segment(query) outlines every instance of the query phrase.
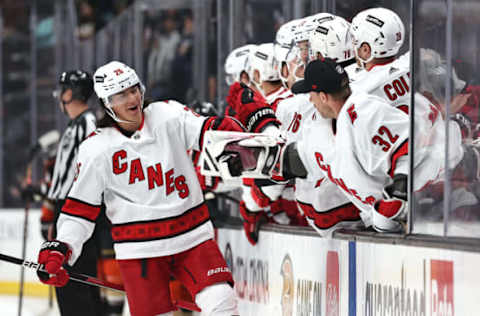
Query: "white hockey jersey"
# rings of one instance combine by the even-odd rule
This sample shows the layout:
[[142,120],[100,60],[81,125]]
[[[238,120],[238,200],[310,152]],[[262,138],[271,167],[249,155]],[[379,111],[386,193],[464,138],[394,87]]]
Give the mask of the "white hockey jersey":
[[[358,218],[358,210],[351,206],[350,201],[334,184],[322,175],[316,174],[309,174],[306,179],[298,178],[295,179],[295,198],[299,208],[306,218],[310,225],[323,237],[329,237],[334,230],[343,227],[351,227],[360,221],[353,218]],[[326,142],[332,142],[334,136],[331,129],[331,120],[323,118],[316,110],[314,106],[309,99],[309,94],[300,94],[282,101],[278,105],[276,115],[278,119],[282,122],[281,130],[288,143],[293,142],[297,142],[304,137],[309,137],[309,135],[315,135]],[[321,125],[323,129],[321,132],[314,127]]]
[[[298,178],[295,179],[295,198],[300,209],[305,216],[310,226],[314,228],[322,237],[330,237],[332,232],[337,229],[346,227],[351,228],[357,227],[363,225],[359,218],[358,209],[352,205],[348,197],[340,191],[336,184],[329,180],[326,175],[317,171],[313,171],[306,165],[308,175],[306,179]],[[335,145],[335,135],[333,129],[332,120],[323,118],[317,111],[316,113],[302,129],[298,144],[298,151],[303,162],[302,154],[304,151],[303,146],[318,145],[322,145],[324,155],[334,155]]]
[[287,98],[289,98],[293,95],[291,91],[282,86],[277,89],[278,90],[273,91],[265,96],[265,99],[269,105],[273,107],[274,111],[276,110],[276,107],[278,103]]
[[[349,76],[352,91],[376,95],[392,106],[408,113],[411,105],[410,70],[410,53],[408,51],[394,60],[388,63],[380,65],[376,65],[368,71],[355,64],[350,65],[346,69]],[[432,159],[438,160],[439,157],[445,157],[444,150],[445,140],[444,136],[445,132],[445,121],[440,113],[434,105],[419,93],[415,93],[415,116],[414,121],[416,142],[415,145],[415,156],[427,157],[431,164]],[[462,138],[461,132],[457,123],[449,120],[450,130],[450,147],[454,149],[451,150],[450,163],[453,168],[463,157]],[[415,176],[416,177],[421,173],[428,173],[429,175],[422,176],[428,178],[434,178],[444,169],[435,163],[426,170],[417,169]],[[425,150],[432,151],[426,154]]]
[[405,107],[409,107],[411,102],[410,95],[410,75],[409,64],[405,62],[405,58],[400,58],[385,64],[379,64],[374,66],[369,70],[359,70],[352,64],[347,72],[350,80],[350,85],[352,90],[375,95],[383,99],[391,105],[406,111]]
[[[359,93],[354,93],[346,101],[339,114],[335,125],[330,127],[335,135],[333,143],[319,137],[317,133],[311,133],[298,144],[300,156],[308,171],[314,174],[319,172],[325,175],[343,191],[348,197],[362,212],[362,217],[366,226],[370,224],[371,207],[377,199],[382,197],[382,191],[391,175],[395,172],[399,157],[408,153],[408,116],[403,112],[391,107],[376,96]],[[406,162],[402,168],[408,167]],[[325,125],[318,128],[325,129]]]
[[83,244],[93,232],[95,219],[98,214],[102,200],[106,206],[106,215],[113,224],[112,235],[117,259],[130,259],[163,256],[178,253],[189,249],[213,237],[213,229],[198,180],[191,160],[187,153],[188,149],[199,150],[203,126],[207,117],[201,117],[175,101],[151,103],[144,111],[144,120],[140,128],[131,137],[127,137],[114,127],[98,129],[95,134],[82,143],[79,150],[76,179],[58,222],[58,239],[69,244],[73,250],[72,263],[79,255]]
[[[343,191],[349,198],[362,212],[362,217],[366,225],[371,211],[371,207],[377,199],[382,198],[382,189],[389,183],[394,174],[408,174],[408,142],[409,118],[403,111],[391,107],[378,97],[361,93],[354,93],[346,101],[337,118],[334,144],[326,143],[324,139],[319,139],[314,132],[309,134],[310,139],[305,138],[298,144],[300,156],[308,171],[314,173],[323,173]],[[437,109],[432,107],[430,112],[418,113],[419,116],[427,117],[426,121],[431,122],[427,133],[415,135],[414,177],[414,190],[419,190],[427,184],[438,179],[442,171],[443,156],[440,148],[444,146],[441,133],[444,123]],[[420,95],[416,95],[418,102],[429,102]],[[333,145],[334,151],[329,147]]]
[[286,139],[288,143],[296,141],[301,133],[300,131],[313,115],[317,115],[316,110],[312,103],[309,100],[309,94],[299,94],[283,100],[278,103],[275,114],[277,118],[281,123],[280,130],[282,136]]

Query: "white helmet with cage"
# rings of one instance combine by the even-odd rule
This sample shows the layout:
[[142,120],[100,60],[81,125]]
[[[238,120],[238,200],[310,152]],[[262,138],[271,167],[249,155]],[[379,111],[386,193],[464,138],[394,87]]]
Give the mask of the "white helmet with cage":
[[143,110],[143,98],[145,89],[138,76],[133,69],[123,63],[116,61],[112,61],[98,68],[94,75],[94,89],[99,99],[102,101],[105,106],[106,111],[116,122],[125,122],[117,117],[113,109],[113,105],[111,102],[111,97],[116,94],[136,85],[138,84],[142,95],[141,104]]
[[309,61],[309,42],[310,33],[314,31],[320,24],[334,19],[336,17],[329,13],[319,13],[314,15],[304,18],[302,22],[298,26],[295,33],[295,42],[294,53],[297,58],[297,64],[293,72],[293,76],[296,81],[303,79],[301,75],[298,75],[299,71],[303,73],[302,69],[304,70]]
[[[258,89],[261,83],[265,81],[276,81],[280,79],[278,72],[278,62],[275,57],[274,43],[265,43],[259,45],[254,49],[250,53],[248,61],[248,74],[250,77],[250,81],[255,84]],[[258,72],[258,77],[256,81],[254,74],[256,69]]]
[[310,53],[310,60],[316,59],[319,53],[324,58],[330,58],[334,60],[338,63],[344,62],[353,59],[354,57],[352,38],[350,31],[350,25],[346,20],[341,17],[335,16],[335,19],[327,19],[322,22],[311,32],[309,37]]
[[241,72],[246,71],[247,65],[247,61],[250,51],[257,46],[253,44],[249,44],[237,48],[230,52],[225,61],[225,65],[224,65],[226,76],[225,80],[228,85],[232,85],[235,82],[240,82]]
[[[404,25],[399,16],[394,12],[385,8],[373,8],[362,11],[353,18],[351,25],[351,30],[355,52],[360,61],[367,63],[376,58],[382,58],[395,56],[403,44],[405,36],[405,30]],[[358,50],[364,42],[370,45],[371,53],[369,58],[365,59],[358,56]]]
[[[288,22],[282,25],[278,30],[276,34],[275,47],[274,45],[275,53],[275,59],[279,62],[278,69],[279,77],[284,85],[285,87],[289,76],[284,76],[282,72],[282,68],[284,63],[289,68],[289,62],[295,58],[295,33],[297,29],[298,25],[302,23],[304,19],[297,19]],[[293,70],[288,69],[289,72]]]

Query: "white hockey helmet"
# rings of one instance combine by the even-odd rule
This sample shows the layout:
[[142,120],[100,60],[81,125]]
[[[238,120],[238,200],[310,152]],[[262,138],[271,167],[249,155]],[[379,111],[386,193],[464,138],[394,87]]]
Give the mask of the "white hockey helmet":
[[310,34],[321,24],[327,21],[335,20],[335,16],[329,13],[319,13],[314,15],[304,18],[304,22],[299,25],[295,33],[295,41],[296,45],[295,50],[295,54],[298,56],[299,60],[303,62],[304,66],[309,62],[309,42]]
[[353,59],[355,55],[354,56],[352,37],[350,31],[350,25],[346,20],[341,17],[336,16],[334,19],[327,19],[320,23],[310,34],[309,38],[310,52],[309,50],[310,56],[309,60],[315,60],[319,52],[323,58],[330,58],[334,60],[338,63],[344,62]]
[[[261,90],[259,86],[263,81],[275,81],[280,80],[278,72],[278,62],[275,57],[274,43],[265,43],[259,45],[253,49],[250,53],[248,61],[248,68],[247,72],[250,78],[250,81],[256,85],[259,90]],[[256,79],[255,81],[254,73],[256,69],[259,74],[258,82]]]
[[224,65],[226,76],[225,80],[228,85],[232,84],[240,81],[241,73],[246,70],[248,57],[251,50],[257,46],[249,43],[249,45],[245,45],[237,48],[230,52],[225,61],[225,65]]
[[310,33],[319,25],[327,21],[335,20],[335,16],[329,13],[319,13],[314,15],[306,17],[302,21],[298,26],[295,33],[295,42],[298,43],[304,41],[308,41]]
[[[279,62],[278,69],[279,77],[284,85],[285,87],[288,77],[286,77],[282,74],[282,70],[283,64],[286,64],[288,68],[288,63],[295,58],[296,54],[294,49],[295,45],[295,33],[299,24],[303,23],[303,19],[297,19],[288,22],[282,25],[279,29],[276,34],[275,47],[274,45],[275,53],[275,59]],[[288,69],[289,72],[293,70]]]
[[112,61],[98,68],[94,75],[94,89],[99,99],[101,99],[105,106],[106,111],[116,122],[124,122],[117,117],[113,109],[113,105],[111,103],[111,97],[116,94],[138,84],[142,95],[141,106],[143,110],[143,98],[145,89],[138,76],[133,69],[123,63],[116,61]]
[[[394,12],[385,8],[373,8],[362,11],[353,18],[351,25],[351,30],[355,52],[360,61],[367,63],[376,58],[382,58],[395,56],[403,44],[405,36],[405,30],[404,25],[399,16]],[[371,49],[371,56],[367,59],[363,59],[358,56],[358,50],[363,43],[367,43]]]
[[304,21],[303,17],[302,19],[298,19],[292,20],[282,25],[281,25],[276,34],[275,41],[275,43],[280,45],[283,46],[288,46],[292,47],[295,43],[295,33],[299,25],[304,22]]

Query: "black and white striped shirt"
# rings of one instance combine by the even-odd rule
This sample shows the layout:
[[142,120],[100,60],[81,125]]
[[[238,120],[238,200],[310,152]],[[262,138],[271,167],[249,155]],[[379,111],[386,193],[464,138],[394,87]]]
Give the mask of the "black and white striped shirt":
[[48,198],[52,200],[61,200],[65,199],[73,183],[75,172],[75,164],[77,157],[79,146],[82,141],[96,129],[96,120],[95,116],[91,110],[87,110],[71,121],[69,123],[61,138],[60,142],[58,146],[55,164],[53,172],[51,187],[48,193]]

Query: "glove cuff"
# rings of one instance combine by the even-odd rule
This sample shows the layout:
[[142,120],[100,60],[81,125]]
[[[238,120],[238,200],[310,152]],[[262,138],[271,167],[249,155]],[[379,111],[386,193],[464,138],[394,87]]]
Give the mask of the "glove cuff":
[[259,132],[265,127],[269,124],[274,124],[280,126],[279,122],[276,118],[275,113],[273,109],[269,107],[262,107],[253,112],[249,114],[246,120],[246,127],[247,131],[252,132]]

